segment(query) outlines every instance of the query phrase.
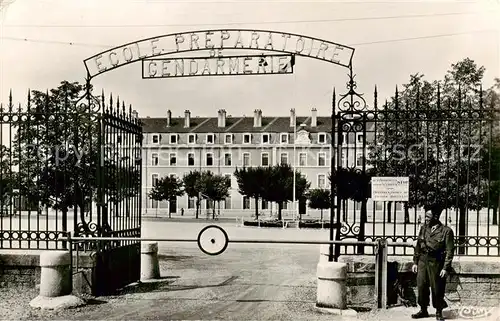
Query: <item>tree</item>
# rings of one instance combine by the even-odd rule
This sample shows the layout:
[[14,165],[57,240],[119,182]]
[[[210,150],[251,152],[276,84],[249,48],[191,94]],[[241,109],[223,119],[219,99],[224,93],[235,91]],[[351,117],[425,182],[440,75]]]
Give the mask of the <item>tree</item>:
[[205,195],[209,200],[207,200],[213,202],[213,207],[212,218],[215,219],[215,202],[217,202],[220,215],[220,201],[225,200],[229,195],[229,190],[231,185],[231,181],[229,177],[219,174],[215,174],[210,171],[206,171],[201,173],[200,185],[200,189],[201,193]]
[[[422,138],[429,138],[433,142],[435,137],[427,134],[435,132],[438,125],[425,119],[420,122],[404,119],[412,119],[420,112],[428,111],[430,106],[435,98],[435,90],[437,82],[431,83],[423,79],[424,75],[418,73],[410,76],[410,81],[403,85],[403,91],[397,91],[388,103],[387,101],[382,109],[378,111],[383,117],[377,124],[375,132],[376,141],[368,142],[369,155],[367,163],[371,168],[372,176],[408,176],[410,181],[410,190],[409,201],[404,203],[404,219],[405,223],[410,223],[409,208],[418,206],[418,201],[426,198],[426,193],[421,187],[427,180],[425,174],[428,167],[425,158],[427,154],[426,140],[423,144]],[[389,202],[387,208],[387,219],[391,222],[392,202]]]
[[[184,194],[183,186],[181,181],[175,176],[166,176],[160,179],[159,179],[157,184],[152,189],[149,194],[150,199],[157,201],[169,201]],[[171,219],[171,214],[169,210],[168,212]]]
[[[139,193],[140,184],[140,175],[139,171],[133,168],[126,167],[126,165],[117,164],[109,161],[105,161],[105,172],[103,173],[104,179],[103,186],[105,191],[108,196],[108,202],[112,203],[114,207],[115,216],[119,216],[119,203],[125,200],[127,201]],[[126,216],[129,217],[129,206],[126,206]]]
[[246,167],[239,169],[237,168],[234,173],[237,180],[238,185],[238,189],[240,194],[250,198],[254,198],[255,202],[255,216],[258,220],[259,211],[258,210],[259,198],[262,198],[264,194],[264,182],[268,173],[267,168],[261,167]]
[[[84,210],[86,204],[90,204],[97,186],[98,179],[96,174],[100,158],[99,149],[95,133],[99,133],[99,123],[92,117],[87,107],[78,104],[86,88],[80,84],[63,81],[60,86],[47,92],[33,90],[29,95],[27,111],[22,113],[27,116],[12,125],[18,129],[12,143],[14,147],[12,165],[19,168],[20,184],[19,193],[36,203],[62,211],[62,230],[67,231],[67,215],[69,208],[80,209],[81,222],[85,222]],[[9,113],[14,111],[9,105]],[[87,224],[83,224],[82,228],[88,228]],[[87,230],[82,232],[91,232]]]
[[[341,201],[350,200],[361,203],[358,239],[360,241],[365,241],[365,225],[367,221],[367,201],[371,194],[371,171],[366,171],[364,172],[356,170],[356,168],[339,168],[332,171],[329,176],[330,184],[332,184],[334,193]],[[358,248],[358,253],[364,253],[364,246],[360,245]]]
[[[401,93],[397,92],[379,113],[384,117],[376,133],[377,140],[371,143],[369,161],[376,175],[385,176],[398,176],[405,172],[410,181],[410,199],[404,210],[409,206],[428,208],[436,202],[442,209],[453,208],[459,210],[459,243],[465,244],[467,230],[466,211],[481,209],[484,197],[485,181],[480,172],[480,159],[476,158],[476,145],[485,137],[485,129],[481,125],[482,118],[472,119],[463,111],[479,110],[482,99],[478,86],[484,73],[484,68],[476,65],[472,60],[467,58],[451,66],[443,81],[430,82],[423,80],[423,75],[413,75]],[[464,252],[465,248],[461,246],[460,252]]]
[[326,189],[314,189],[309,191],[308,195],[309,203],[309,207],[315,209],[320,209],[321,211],[321,222],[323,219],[323,210],[331,208],[330,207],[331,200],[330,197],[331,197],[330,190]]
[[[294,172],[292,168],[289,164],[281,164],[266,168],[265,180],[262,183],[264,190],[262,198],[268,201],[278,203],[278,220],[282,219],[283,202],[287,202],[293,200],[293,176]],[[297,200],[305,197],[306,193],[310,186],[310,182],[299,172],[295,170],[295,195]]]
[[200,197],[201,185],[201,177],[202,175],[200,171],[191,171],[184,175],[182,180],[183,180],[184,189],[186,194],[191,198],[196,198],[196,219],[198,219],[201,200]]
[[[106,133],[101,133],[101,120],[90,105],[98,105],[104,110],[104,97],[98,98],[89,94],[92,90],[76,82],[62,81],[58,87],[46,92],[34,90],[29,93],[27,111],[19,111],[22,116],[11,125],[18,127],[12,143],[13,149],[11,166],[19,168],[19,193],[35,204],[53,208],[62,212],[62,230],[67,232],[67,214],[70,208],[74,208],[76,216],[79,210],[81,225],[75,233],[92,234],[100,231],[91,231],[85,220],[85,210],[94,202],[104,203],[107,199],[116,204],[140,191],[139,172],[116,161],[116,158],[105,157],[101,148],[105,140],[100,140]],[[17,113],[9,103],[8,113]],[[102,226],[107,225],[107,217],[103,216]],[[112,99],[108,108],[113,112]]]
[[10,206],[13,202],[12,201],[15,194],[16,182],[16,178],[17,176],[15,172],[12,172],[12,169],[9,164],[10,154],[10,149],[4,145],[0,145],[0,205],[0,216],[3,216],[5,211],[10,214]]
[[[496,120],[500,111],[500,78],[495,78],[495,84],[485,92],[485,104],[491,113],[490,117],[493,121],[493,124],[489,124],[491,127],[491,132],[486,135],[486,140],[484,143],[485,146],[483,150],[489,152],[482,154],[482,164],[481,166],[483,178],[489,182],[488,193],[485,194],[484,206],[488,209],[492,209],[492,225],[498,225],[498,217],[500,214],[498,210],[500,203],[500,130],[498,122]],[[490,218],[488,217],[488,222],[490,222]]]

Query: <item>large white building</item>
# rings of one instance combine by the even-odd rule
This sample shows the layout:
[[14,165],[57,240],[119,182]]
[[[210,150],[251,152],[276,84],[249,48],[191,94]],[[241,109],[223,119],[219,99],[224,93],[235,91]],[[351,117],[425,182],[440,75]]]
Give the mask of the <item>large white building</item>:
[[[237,183],[234,174],[235,169],[245,166],[270,166],[281,163],[289,163],[304,175],[311,183],[311,188],[330,188],[328,177],[331,161],[331,117],[321,117],[317,115],[317,110],[313,108],[309,116],[297,116],[292,108],[289,116],[263,117],[261,110],[255,110],[253,117],[234,117],[227,114],[225,110],[219,110],[217,117],[193,117],[187,109],[182,116],[173,116],[170,110],[164,118],[142,118],[144,134],[142,157],[143,161],[143,213],[167,211],[177,213],[184,208],[184,215],[192,215],[195,210],[195,201],[185,196],[179,197],[168,206],[167,202],[157,202],[149,199],[148,194],[158,178],[168,175],[175,175],[180,178],[191,170],[208,170],[231,177],[231,194],[221,205],[221,214],[252,215],[255,211],[255,202],[243,196],[238,192]],[[361,132],[345,141],[342,161],[344,165],[361,166],[363,151],[361,147],[363,139]],[[273,211],[272,206],[266,202],[259,202],[259,210],[265,214]],[[285,216],[293,213],[291,203],[285,204],[283,212]],[[309,214],[316,212],[308,208],[303,203],[298,206],[303,214],[306,210]],[[202,213],[206,213],[206,202],[202,202]],[[294,142],[294,129],[296,125],[296,139]]]

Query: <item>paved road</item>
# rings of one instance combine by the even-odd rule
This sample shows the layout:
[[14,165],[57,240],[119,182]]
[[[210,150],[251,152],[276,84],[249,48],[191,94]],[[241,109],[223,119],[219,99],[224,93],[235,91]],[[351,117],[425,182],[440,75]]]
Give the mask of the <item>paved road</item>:
[[[111,299],[109,304],[91,312],[78,315],[77,319],[111,319],[115,320],[148,319],[190,319],[283,320],[298,319],[309,320],[314,312],[315,294],[315,265],[317,258],[314,250],[293,251],[274,248],[259,249],[254,245],[246,248],[232,249],[217,257],[204,256],[196,249],[162,251],[161,261],[162,281],[155,284],[146,284],[130,289],[131,293],[123,295],[118,299]],[[136,293],[147,289],[149,293]],[[326,319],[324,315],[318,317]]]

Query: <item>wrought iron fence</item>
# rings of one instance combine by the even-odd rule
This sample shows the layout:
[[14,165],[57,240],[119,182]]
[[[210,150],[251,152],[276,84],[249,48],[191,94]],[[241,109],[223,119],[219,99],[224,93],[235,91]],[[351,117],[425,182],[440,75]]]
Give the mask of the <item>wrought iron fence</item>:
[[[457,255],[500,256],[498,210],[500,191],[500,159],[499,110],[481,88],[467,91],[457,88],[444,88],[436,87],[432,90],[416,86],[400,92],[396,90],[394,97],[379,107],[377,100],[377,92],[375,88],[373,105],[368,107],[361,95],[352,95],[357,101],[349,100],[352,96],[341,96],[336,106],[334,131],[338,142],[334,149],[334,168],[332,178],[336,191],[336,217],[339,228],[336,240],[353,239],[372,241],[378,238],[387,238],[393,241],[414,242],[424,221],[425,210],[436,204],[442,210],[441,222],[454,230]],[[409,201],[386,201],[376,202],[371,199],[371,178],[377,176],[409,177]],[[412,248],[392,248],[389,255],[408,255],[414,253]],[[338,249],[336,253],[365,253],[362,246]],[[350,85],[352,91],[355,87],[355,83]]]
[[[0,177],[0,249],[56,249],[67,248],[66,240],[70,232],[76,236],[140,236],[140,192],[141,166],[140,151],[142,143],[142,128],[135,112],[117,100],[115,106],[111,97],[109,104],[105,103],[104,93],[101,97],[92,97],[90,84],[81,85],[64,82],[58,88],[47,92],[29,91],[26,103],[14,105],[11,93],[8,103],[0,109],[0,158],[1,162]],[[119,246],[124,244],[116,242],[109,245]]]

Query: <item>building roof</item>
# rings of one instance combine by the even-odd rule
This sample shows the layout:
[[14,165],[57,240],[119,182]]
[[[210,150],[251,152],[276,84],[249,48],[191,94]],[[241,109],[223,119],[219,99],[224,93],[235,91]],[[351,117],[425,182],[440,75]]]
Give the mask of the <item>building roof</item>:
[[[272,117],[262,117],[262,127],[254,127],[254,117],[228,117],[226,119],[226,126],[223,128],[218,127],[218,117],[190,117],[190,128],[184,128],[185,117],[171,117],[170,126],[167,126],[168,122],[166,117],[160,118],[141,118],[144,133],[205,133],[228,132],[236,133],[257,132],[293,132],[293,127],[290,126],[290,116]],[[305,128],[310,132],[331,132],[331,117],[317,117],[317,126],[311,128],[311,117],[296,116],[298,128],[302,124],[306,124]]]

